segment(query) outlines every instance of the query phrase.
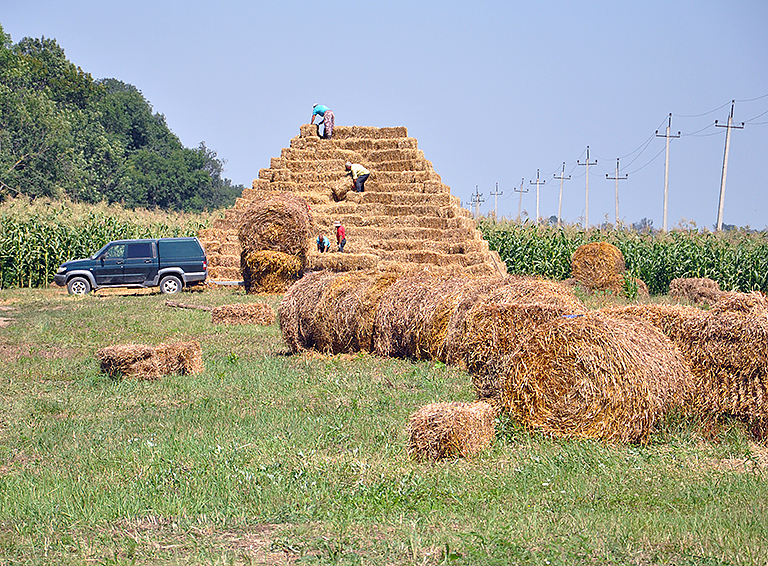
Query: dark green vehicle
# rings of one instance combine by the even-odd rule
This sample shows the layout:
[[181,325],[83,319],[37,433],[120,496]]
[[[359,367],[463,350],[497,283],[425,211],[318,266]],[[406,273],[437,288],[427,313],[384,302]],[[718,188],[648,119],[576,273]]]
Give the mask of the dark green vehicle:
[[207,275],[207,257],[198,239],[194,237],[172,238],[122,240],[110,242],[89,258],[68,261],[62,264],[53,279],[58,286],[66,286],[70,294],[83,295],[95,289],[110,287],[152,287],[159,286],[162,292],[168,294],[178,293],[185,287],[203,283]]

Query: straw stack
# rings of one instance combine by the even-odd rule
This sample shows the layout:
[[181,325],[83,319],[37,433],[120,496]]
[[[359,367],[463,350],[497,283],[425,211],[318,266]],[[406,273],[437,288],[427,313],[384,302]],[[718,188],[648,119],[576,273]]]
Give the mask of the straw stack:
[[252,324],[256,325],[267,326],[275,322],[276,318],[275,310],[268,304],[263,302],[257,302],[253,303],[244,303],[223,305],[212,309],[212,324]]
[[768,301],[762,293],[758,291],[748,293],[732,292],[722,292],[717,300],[711,304],[711,310],[716,313],[731,312],[739,312],[745,314],[749,314],[764,318],[768,318]]
[[618,248],[606,242],[594,242],[580,246],[574,253],[571,263],[571,275],[573,279],[590,291],[610,291],[616,294],[622,294],[624,289],[625,261],[622,253]]
[[556,318],[538,327],[519,349],[500,359],[495,367],[501,388],[501,406],[522,424],[557,436],[600,439],[613,442],[645,442],[657,422],[668,409],[681,403],[693,386],[689,368],[667,337],[650,324],[638,319],[626,320],[590,313],[573,318]]
[[444,458],[473,457],[490,446],[495,436],[494,422],[496,412],[491,405],[481,402],[468,403],[456,402],[428,404],[417,411],[410,417],[407,429],[408,437],[408,452],[411,457],[420,461],[436,461]]

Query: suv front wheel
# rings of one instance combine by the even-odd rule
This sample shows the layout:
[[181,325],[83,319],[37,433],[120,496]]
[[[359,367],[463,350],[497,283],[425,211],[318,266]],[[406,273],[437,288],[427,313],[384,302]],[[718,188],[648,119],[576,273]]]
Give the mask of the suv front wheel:
[[89,293],[91,289],[90,282],[86,279],[82,277],[74,277],[67,282],[67,289],[69,294],[73,295],[77,295],[81,296]]
[[182,289],[182,282],[177,276],[169,275],[163,277],[160,282],[160,288],[162,293],[167,294],[175,294],[179,293]]

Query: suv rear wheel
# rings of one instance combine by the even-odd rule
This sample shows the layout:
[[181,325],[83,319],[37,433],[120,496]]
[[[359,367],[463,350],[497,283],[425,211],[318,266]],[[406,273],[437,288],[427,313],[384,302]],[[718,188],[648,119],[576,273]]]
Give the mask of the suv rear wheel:
[[86,279],[82,277],[74,277],[67,282],[68,293],[74,295],[79,295],[81,296],[89,293],[91,289],[90,282]]
[[182,282],[177,276],[169,275],[163,277],[160,282],[160,288],[162,293],[167,294],[174,294],[179,293],[182,289]]

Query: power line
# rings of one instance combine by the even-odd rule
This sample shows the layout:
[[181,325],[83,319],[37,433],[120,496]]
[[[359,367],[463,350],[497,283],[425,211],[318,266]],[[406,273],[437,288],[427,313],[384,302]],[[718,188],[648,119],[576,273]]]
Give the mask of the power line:
[[[539,195],[540,185],[546,184],[546,181],[540,180],[539,174],[541,170],[537,169],[537,176],[535,182],[536,188],[536,214],[535,223],[538,224],[539,222]],[[529,181],[532,186],[534,183],[533,181]]]
[[768,93],[766,94],[755,98],[749,99],[735,100],[732,102],[741,102],[739,103],[746,102],[750,102],[763,99],[767,97],[768,97]]
[[669,156],[670,139],[675,138],[680,138],[680,132],[676,135],[670,135],[671,121],[672,114],[670,113],[665,136],[660,136],[656,131],[656,137],[666,137],[666,151],[665,166],[664,189],[663,220],[663,230],[667,232],[667,208],[668,200]]
[[565,167],[567,163],[563,162],[562,167],[562,171],[560,177],[555,176],[553,177],[560,180],[560,190],[559,195],[558,214],[557,227],[559,228],[561,224],[562,198],[563,192],[563,180],[570,180],[571,176],[570,174],[565,178]]
[[522,203],[522,195],[524,192],[527,193],[528,189],[523,190],[524,182],[524,178],[521,179],[521,184],[519,189],[515,188],[514,191],[520,193],[519,201],[518,214],[517,218],[518,222],[521,221]]
[[722,171],[720,193],[716,228],[718,232],[722,230],[722,221],[724,204],[726,180],[731,130],[734,129],[744,129],[744,122],[742,122],[740,126],[733,126],[733,115],[735,100],[731,102],[731,108],[728,120],[727,125],[718,124],[718,120],[715,120],[715,127],[726,127],[726,137],[724,155],[724,159]]
[[619,158],[617,158],[616,163],[615,176],[611,177],[606,173],[606,180],[615,180],[615,226],[618,227],[619,220],[619,180],[626,180],[629,176],[625,174],[622,178],[619,174]]
[[586,151],[586,162],[581,164],[578,160],[576,165],[584,165],[586,172],[586,177],[585,216],[585,223],[584,227],[585,229],[589,227],[589,166],[592,165],[597,165],[597,159],[594,163],[590,163],[589,158],[589,146],[587,146]]
[[712,110],[700,114],[692,115],[686,115],[676,114],[677,117],[684,118],[695,118],[705,116],[713,113],[727,106],[731,103],[729,102],[726,103]]

